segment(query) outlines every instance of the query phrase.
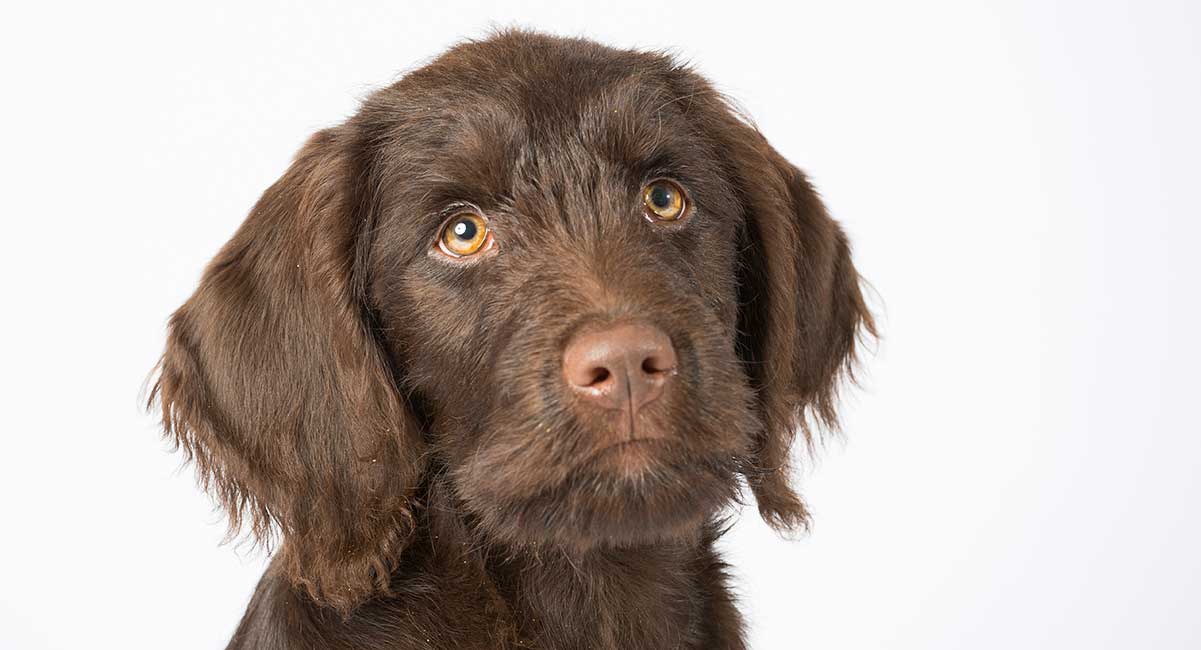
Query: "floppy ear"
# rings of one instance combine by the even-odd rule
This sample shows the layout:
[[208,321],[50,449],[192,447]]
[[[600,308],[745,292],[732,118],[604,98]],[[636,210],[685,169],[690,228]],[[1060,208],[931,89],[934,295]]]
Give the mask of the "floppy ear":
[[808,526],[806,507],[789,483],[789,451],[798,430],[810,446],[815,427],[837,428],[836,397],[844,375],[850,375],[855,365],[856,344],[862,332],[876,336],[875,326],[860,291],[860,278],[851,261],[850,250],[842,229],[830,216],[804,174],[782,157],[757,130],[726,112],[722,129],[734,178],[746,215],[742,246],[739,325],[740,347],[755,387],[765,426],[755,445],[747,477],[763,518],[779,530]]
[[194,461],[202,484],[228,511],[232,533],[247,525],[259,542],[269,544],[276,533],[283,535],[276,564],[317,602],[346,612],[377,591],[385,591],[400,552],[414,525],[411,500],[421,477],[421,434],[396,388],[391,366],[372,332],[362,296],[362,260],[365,214],[354,185],[361,176],[348,134],[332,129],[318,133],[304,146],[285,175],[266,191],[241,227],[208,266],[194,295],[170,318],[167,344],[149,401],[160,406],[165,433]]

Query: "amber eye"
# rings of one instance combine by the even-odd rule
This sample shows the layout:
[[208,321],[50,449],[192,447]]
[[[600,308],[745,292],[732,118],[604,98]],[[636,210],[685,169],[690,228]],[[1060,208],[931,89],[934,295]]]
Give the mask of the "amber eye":
[[452,257],[463,257],[476,254],[489,247],[492,240],[491,234],[483,217],[473,213],[460,213],[445,222],[439,235],[438,246],[442,252]]
[[682,217],[686,209],[686,204],[683,189],[673,181],[661,179],[650,183],[644,188],[642,193],[643,201],[648,211],[648,216],[658,220],[673,221]]

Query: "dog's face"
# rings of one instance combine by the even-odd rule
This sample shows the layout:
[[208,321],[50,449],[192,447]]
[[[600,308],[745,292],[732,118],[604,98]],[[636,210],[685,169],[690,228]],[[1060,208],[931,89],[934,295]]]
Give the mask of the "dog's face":
[[765,517],[781,527],[804,523],[805,509],[787,484],[787,448],[808,414],[831,423],[837,376],[851,362],[857,329],[870,325],[844,239],[801,174],[731,112],[703,79],[660,55],[615,50],[587,42],[514,32],[459,47],[367,100],[358,115],[312,139],[208,270],[195,296],[175,314],[157,388],[167,429],[197,460],[203,478],[230,509],[235,526],[246,520],[260,536],[279,526],[292,577],[318,599],[346,610],[383,584],[414,525],[414,500],[433,477],[445,482],[465,517],[492,540],[514,546],[551,545],[579,553],[595,547],[646,543],[690,534],[749,483]]
[[[368,105],[368,114],[419,116],[397,126],[382,150],[375,235],[370,243],[368,300],[380,319],[381,337],[404,369],[405,385],[429,413],[433,460],[445,466],[456,493],[487,530],[515,543],[557,542],[577,546],[648,541],[692,527],[736,493],[736,477],[760,424],[753,414],[753,393],[737,349],[739,241],[744,219],[734,186],[722,171],[720,143],[706,137],[670,75],[632,75],[625,65],[602,66],[585,76],[549,57],[521,68],[522,83],[505,83],[518,67],[500,52],[489,67],[474,66],[470,83],[441,79],[426,91],[388,93]],[[462,65],[456,61],[423,73],[435,77]]]

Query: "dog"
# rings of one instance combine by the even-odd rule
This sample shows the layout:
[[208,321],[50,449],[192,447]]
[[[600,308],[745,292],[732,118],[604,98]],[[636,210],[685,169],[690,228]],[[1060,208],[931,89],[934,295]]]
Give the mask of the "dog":
[[612,48],[587,40],[509,29],[458,46],[365,99],[356,115],[311,137],[207,268],[194,294],[172,315],[149,403],[160,411],[165,434],[194,462],[201,483],[227,511],[231,526],[275,550],[228,648],[744,648],[744,629],[714,542],[728,525],[728,508],[751,492],[763,518],[782,532],[807,526],[807,509],[788,480],[793,439],[836,426],[836,399],[864,338],[876,333],[844,235],[803,173],[787,161],[699,74],[662,53]]

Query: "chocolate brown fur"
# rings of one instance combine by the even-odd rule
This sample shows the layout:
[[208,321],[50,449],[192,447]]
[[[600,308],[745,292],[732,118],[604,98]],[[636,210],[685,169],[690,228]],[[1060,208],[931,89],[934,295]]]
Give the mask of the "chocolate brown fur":
[[[805,507],[789,483],[789,451],[795,432],[835,423],[835,390],[853,362],[857,335],[873,331],[845,239],[804,177],[731,109],[701,76],[661,54],[611,49],[589,41],[512,30],[464,44],[368,98],[355,116],[314,136],[208,267],[195,294],[173,315],[154,393],[167,433],[196,464],[203,484],[229,512],[233,527],[280,546],[229,646],[235,648],[742,648],[742,628],[712,543],[721,531],[720,511],[749,486],[765,519],[782,530],[807,524]],[[670,336],[680,363],[672,389],[645,409],[638,424],[664,434],[648,469],[633,477],[616,474],[598,458],[609,425],[602,415],[577,407],[559,369],[566,340],[585,324],[635,318],[647,320]],[[448,208],[468,203],[488,216],[497,253],[472,265],[447,263],[429,251]],[[686,188],[694,213],[668,229],[643,219],[639,189],[655,177],[670,177]]]

